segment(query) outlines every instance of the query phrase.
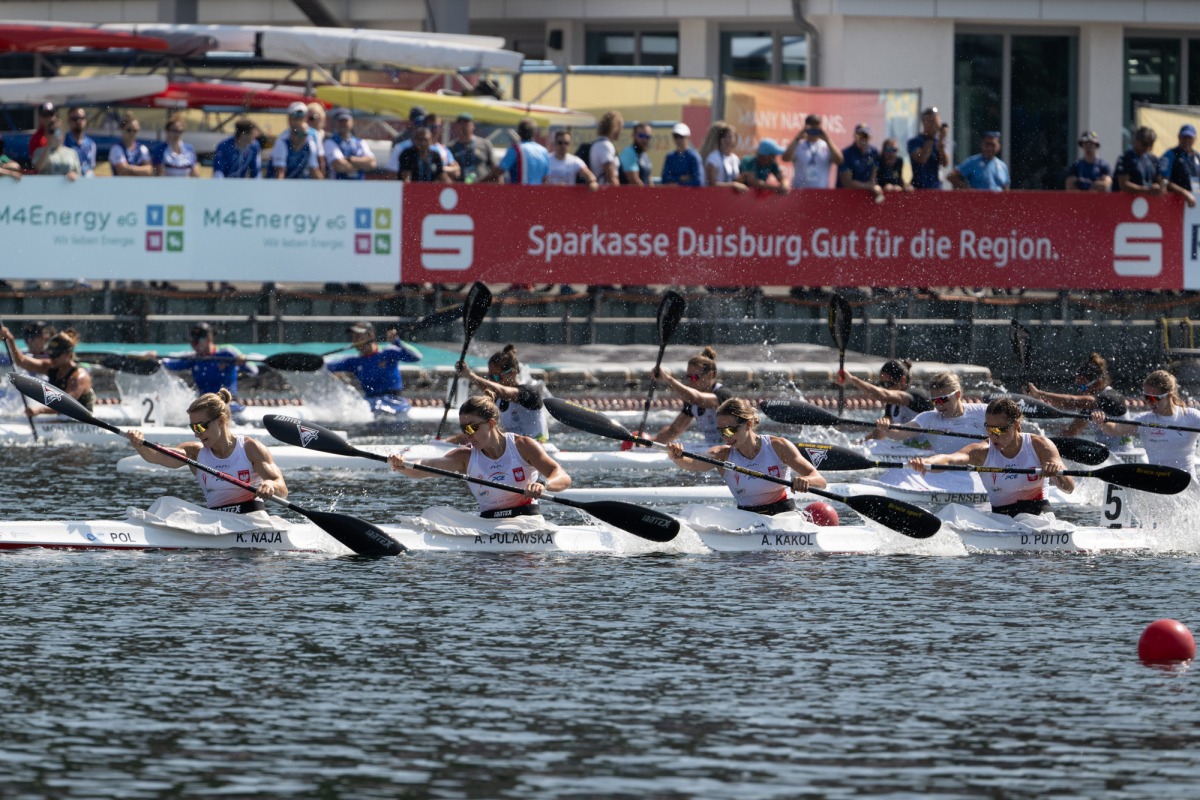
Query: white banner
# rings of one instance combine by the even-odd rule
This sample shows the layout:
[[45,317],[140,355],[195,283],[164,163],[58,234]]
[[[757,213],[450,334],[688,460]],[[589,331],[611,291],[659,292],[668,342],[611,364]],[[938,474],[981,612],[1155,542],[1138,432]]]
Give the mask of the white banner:
[[391,283],[399,281],[401,184],[397,182],[242,180],[166,178],[94,178],[68,182],[64,178],[32,176],[17,182],[0,178],[0,229],[5,265],[3,275],[22,279],[231,280]]

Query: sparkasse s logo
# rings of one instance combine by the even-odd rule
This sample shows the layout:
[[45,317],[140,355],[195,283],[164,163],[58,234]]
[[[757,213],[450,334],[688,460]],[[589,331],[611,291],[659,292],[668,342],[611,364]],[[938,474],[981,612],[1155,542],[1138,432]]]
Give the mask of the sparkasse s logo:
[[[1163,232],[1160,224],[1145,222],[1126,222],[1117,225],[1114,231],[1113,268],[1117,275],[1132,277],[1149,277],[1161,274],[1163,265]],[[1149,211],[1149,204],[1145,198],[1139,197],[1132,201],[1131,210],[1134,217],[1139,220],[1144,219]]]
[[[429,214],[422,220],[421,243],[421,265],[429,270],[466,270],[472,266],[474,249],[474,222],[468,214]],[[446,188],[439,195],[439,204],[444,211],[452,211],[458,205],[458,192],[451,188]]]

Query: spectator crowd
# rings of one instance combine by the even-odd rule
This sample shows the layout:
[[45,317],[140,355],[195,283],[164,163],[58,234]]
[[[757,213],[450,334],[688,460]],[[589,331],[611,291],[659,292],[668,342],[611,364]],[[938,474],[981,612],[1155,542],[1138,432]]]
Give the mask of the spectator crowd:
[[[477,134],[471,113],[457,115],[445,144],[440,116],[413,106],[405,131],[397,137],[385,164],[378,164],[370,148],[355,133],[355,115],[346,108],[332,110],[330,131],[323,105],[296,101],[287,110],[288,127],[264,154],[260,129],[250,120],[237,121],[233,135],[216,145],[211,172],[216,179],[308,179],[361,180],[381,168],[401,181],[581,185],[594,189],[614,185],[650,186],[655,183],[650,151],[655,132],[649,123],[633,123],[629,146],[617,145],[626,124],[620,112],[609,111],[600,118],[594,139],[577,143],[569,130],[556,129],[550,138],[552,151],[539,143],[538,125],[529,118],[516,125],[517,140],[498,161],[491,142]],[[770,138],[761,139],[752,153],[736,154],[737,131],[723,120],[710,125],[697,151],[690,126],[680,121],[671,127],[673,147],[664,159],[657,184],[691,187],[725,187],[741,193],[753,188],[785,193],[798,189],[838,187],[868,192],[880,203],[891,193],[941,189],[1009,191],[1012,182],[998,130],[981,134],[978,152],[952,165],[949,126],[934,106],[920,114],[920,133],[908,140],[903,152],[897,139],[887,137],[877,149],[869,124],[855,125],[853,143],[842,150],[833,145],[819,115],[809,113],[802,128],[784,146]],[[1192,207],[1200,190],[1200,158],[1195,151],[1196,127],[1187,123],[1179,129],[1177,145],[1159,157],[1152,154],[1158,134],[1147,126],[1136,130],[1131,147],[1119,156],[1114,167],[1098,155],[1102,144],[1095,131],[1085,131],[1077,138],[1081,156],[1064,170],[1063,188],[1069,191],[1178,194]],[[37,108],[38,125],[29,142],[30,172],[75,179],[96,174],[98,144],[86,134],[87,111],[79,106],[68,110],[65,130],[54,105],[48,101]],[[200,158],[186,138],[185,117],[172,115],[165,128],[166,140],[149,147],[138,140],[142,125],[129,114],[121,120],[120,139],[108,149],[107,159],[115,176],[200,177]],[[4,154],[0,141],[0,176],[20,180],[22,168]],[[906,178],[904,152],[911,167]]]

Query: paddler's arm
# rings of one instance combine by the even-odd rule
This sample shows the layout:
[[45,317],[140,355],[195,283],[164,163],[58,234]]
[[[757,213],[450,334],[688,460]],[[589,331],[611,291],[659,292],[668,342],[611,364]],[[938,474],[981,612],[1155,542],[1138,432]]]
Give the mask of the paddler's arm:
[[393,471],[399,472],[410,478],[418,479],[440,477],[435,473],[417,469],[409,465],[418,464],[461,473],[466,471],[469,462],[470,448],[458,448],[445,455],[435,458],[406,461],[401,453],[389,456],[389,463]]
[[670,424],[653,437],[654,441],[662,443],[669,443],[677,439],[689,428],[693,421],[692,417],[682,412],[680,412]]
[[1043,401],[1062,410],[1089,410],[1097,407],[1096,396],[1087,394],[1077,395],[1071,395],[1047,392],[1040,390],[1033,384],[1028,383],[1028,394],[1035,399]]
[[[166,455],[144,445],[144,433],[138,429],[127,429],[124,434],[141,457],[149,463],[171,468],[177,468],[188,466],[185,462]],[[195,460],[201,449],[202,445],[197,441],[183,443],[173,448],[188,458]]]
[[1137,433],[1137,426],[1122,423],[1115,421],[1109,421],[1106,414],[1103,411],[1097,410],[1092,412],[1091,417],[1092,422],[1105,434],[1113,436],[1130,436]]
[[[717,466],[701,461],[697,461],[683,454],[683,445],[677,441],[671,441],[668,445],[667,450],[668,456],[675,465],[687,471],[698,472],[706,472],[717,468]],[[723,461],[728,459],[729,447],[723,444],[710,449],[706,455]]]
[[968,445],[955,453],[910,458],[909,467],[923,475],[931,466],[942,465],[967,465],[982,466],[986,459],[989,448],[989,443],[985,441]]
[[465,378],[491,393],[496,398],[512,402],[516,402],[519,392],[518,388],[506,386],[486,378],[476,373],[463,361],[458,361],[456,365],[456,373],[459,378]]
[[914,398],[907,391],[896,389],[886,389],[861,379],[841,369],[835,377],[834,383],[838,385],[847,384],[860,391],[868,397],[886,404],[895,405],[907,408]]
[[915,435],[912,431],[896,430],[892,429],[891,419],[887,417],[881,417],[876,420],[876,432],[879,438],[893,439],[900,440],[911,438]]
[[542,482],[534,484],[526,489],[525,494],[532,497],[540,497],[543,491],[560,492],[569,488],[572,484],[572,479],[562,466],[547,454],[541,444],[531,437],[517,435],[515,439],[517,450],[521,457],[536,469],[542,478]]
[[256,492],[257,497],[265,499],[274,496],[282,499],[288,497],[288,490],[281,471],[274,461],[269,449],[256,440],[246,437],[244,446],[247,455],[256,474],[261,478],[261,482]]
[[1060,473],[1066,469],[1055,444],[1046,437],[1035,435],[1030,439],[1041,466],[1043,476],[1049,479],[1061,490],[1067,493],[1072,493],[1075,485],[1072,477]]
[[790,441],[781,437],[772,437],[771,441],[773,449],[782,462],[788,466],[794,472],[793,489],[799,492],[805,492],[812,488],[822,489],[827,487],[827,481],[819,472],[799,451]]

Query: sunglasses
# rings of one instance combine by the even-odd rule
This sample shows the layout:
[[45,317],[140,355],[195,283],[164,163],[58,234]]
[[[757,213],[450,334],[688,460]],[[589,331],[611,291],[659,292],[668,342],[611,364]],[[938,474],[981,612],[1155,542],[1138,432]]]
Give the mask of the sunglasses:
[[954,398],[958,394],[957,390],[947,395],[935,397],[931,397],[931,402],[935,405],[944,405]]
[[461,431],[468,436],[474,435],[485,423],[471,423],[469,424],[461,424],[460,427]]
[[558,145],[570,146],[571,142],[570,140],[556,140],[555,144]]
[[1152,403],[1156,402],[1164,398],[1169,396],[1169,394],[1154,394],[1146,392],[1144,395],[1145,400]]
[[886,153],[894,153],[898,152],[898,149],[893,147],[887,147],[882,150]]
[[505,375],[511,374],[515,371],[511,368],[498,373],[489,373],[489,378],[494,381],[498,381]]
[[69,349],[59,349],[48,349],[46,352],[48,357],[52,359],[60,356],[69,352]]
[[635,138],[646,140],[653,138],[650,134],[638,133]]
[[688,373],[686,376],[690,382],[698,382],[704,377],[703,373]]
[[729,438],[734,436],[737,430],[744,426],[746,421],[743,420],[734,425],[725,427],[719,427],[718,432],[724,437]]
[[189,423],[190,429],[196,434],[204,434],[212,424],[220,419],[220,414],[203,422],[197,422]]
[[1002,435],[1012,428],[1013,424],[1012,423],[1002,426],[985,426],[988,433],[997,436]]

